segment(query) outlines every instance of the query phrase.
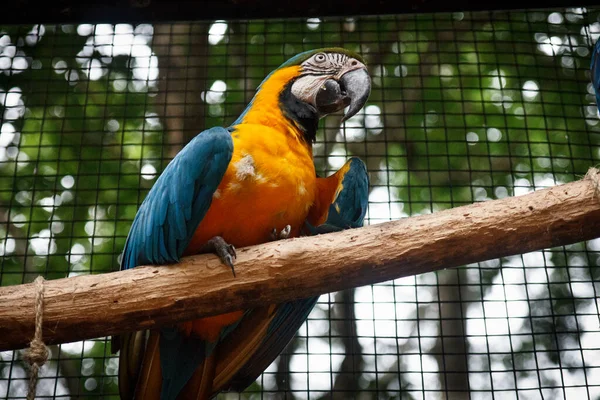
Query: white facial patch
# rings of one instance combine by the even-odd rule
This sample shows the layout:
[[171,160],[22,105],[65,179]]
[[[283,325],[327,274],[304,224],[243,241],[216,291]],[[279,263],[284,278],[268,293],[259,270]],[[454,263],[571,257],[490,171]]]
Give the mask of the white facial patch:
[[326,76],[305,75],[297,79],[292,85],[291,91],[294,96],[302,101],[315,106],[315,101],[316,95],[321,87],[330,76]]
[[241,181],[242,181],[256,176],[255,166],[253,158],[250,154],[246,154],[237,162],[233,165],[236,169],[236,178]]
[[361,68],[365,68],[364,64],[355,59],[345,54],[337,53],[317,53],[305,61],[301,65],[301,74],[292,85],[291,90],[292,94],[298,99],[315,107],[316,109],[316,97],[324,83],[329,79],[339,80],[344,74],[353,70]]

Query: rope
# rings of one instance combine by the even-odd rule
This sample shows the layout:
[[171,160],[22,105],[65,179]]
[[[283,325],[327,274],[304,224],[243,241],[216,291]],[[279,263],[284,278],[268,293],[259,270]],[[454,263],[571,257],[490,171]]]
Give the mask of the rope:
[[44,279],[42,276],[38,276],[35,280],[35,332],[34,337],[30,344],[30,346],[25,352],[23,356],[24,360],[30,364],[30,378],[28,388],[27,400],[33,400],[35,397],[39,371],[48,359],[48,350],[42,339],[43,306],[44,296]]

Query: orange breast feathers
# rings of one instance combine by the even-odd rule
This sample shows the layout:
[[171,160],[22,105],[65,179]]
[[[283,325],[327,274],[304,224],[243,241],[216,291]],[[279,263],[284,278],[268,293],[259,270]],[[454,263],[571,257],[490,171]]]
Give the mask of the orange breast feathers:
[[[276,72],[263,83],[250,108],[232,133],[234,151],[231,161],[223,179],[213,197],[212,204],[199,226],[185,254],[195,254],[204,243],[214,236],[220,236],[229,243],[237,247],[241,247],[268,242],[273,229],[280,231],[287,225],[291,226],[291,237],[299,235],[309,211],[315,200],[317,188],[315,170],[312,155],[312,146],[303,137],[303,132],[282,114],[279,104],[279,94],[294,75],[298,73],[298,67],[289,67]],[[225,326],[234,322],[241,316],[240,312],[207,318],[192,322],[193,326],[187,326],[186,330],[191,331],[210,341]]]

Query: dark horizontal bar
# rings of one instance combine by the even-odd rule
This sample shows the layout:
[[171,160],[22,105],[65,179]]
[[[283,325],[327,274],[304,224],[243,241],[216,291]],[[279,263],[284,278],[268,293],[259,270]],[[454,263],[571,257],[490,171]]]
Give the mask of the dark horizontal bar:
[[315,0],[293,1],[269,0],[252,1],[248,0],[83,0],[58,0],[42,2],[35,0],[9,0],[0,5],[0,24],[59,23],[108,23],[127,22],[132,23],[162,21],[181,21],[227,19],[300,18],[313,17],[373,15],[417,13],[499,10],[520,9],[551,8],[582,6],[587,4],[575,4],[571,1],[559,0],[533,0],[521,2],[518,6],[511,2],[496,0],[477,2],[466,0],[408,0],[404,1],[376,0]]

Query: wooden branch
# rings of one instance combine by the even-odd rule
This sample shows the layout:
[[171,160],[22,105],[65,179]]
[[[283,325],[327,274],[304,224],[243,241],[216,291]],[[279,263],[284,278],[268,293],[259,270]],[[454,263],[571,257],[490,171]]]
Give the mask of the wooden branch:
[[[600,236],[600,203],[597,198],[599,171],[593,168],[583,180],[515,197],[473,204],[427,215],[325,235],[292,239],[239,249],[236,266],[237,278],[213,254],[185,258],[178,265],[141,267],[126,271],[53,280],[45,282],[44,339],[48,344],[79,340],[158,326],[195,318],[296,299],[450,267],[587,240]],[[23,348],[32,339],[34,330],[34,284],[0,287],[0,350]]]

